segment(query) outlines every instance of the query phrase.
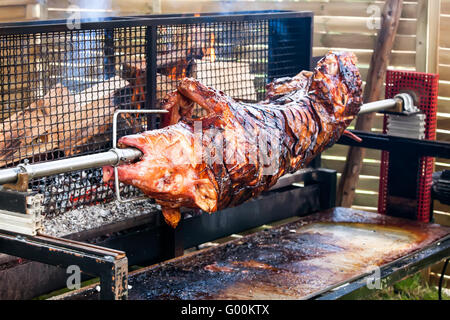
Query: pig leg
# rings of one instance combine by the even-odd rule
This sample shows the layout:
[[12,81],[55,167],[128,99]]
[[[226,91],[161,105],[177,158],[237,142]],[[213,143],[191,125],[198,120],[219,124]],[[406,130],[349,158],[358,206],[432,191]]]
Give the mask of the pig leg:
[[190,101],[183,96],[177,90],[168,94],[165,98],[161,106],[161,108],[169,111],[169,113],[163,115],[162,120],[162,127],[165,127],[169,125],[175,124],[179,122],[181,118],[186,117],[188,118],[192,116],[193,106],[194,108],[194,102]]
[[178,207],[173,207],[169,204],[158,200],[156,202],[161,205],[161,209],[166,223],[173,228],[176,228],[178,224],[181,219],[181,215],[180,208]]
[[164,109],[169,110],[169,114],[164,114],[162,124],[163,127],[177,123],[183,118],[191,118],[194,106],[196,104],[206,110],[208,114],[215,113],[221,113],[229,102],[229,98],[227,97],[221,92],[211,88],[207,87],[196,80],[191,78],[185,78],[179,84],[178,89],[168,94],[165,99],[161,107]]
[[225,93],[206,86],[198,81],[192,78],[184,78],[178,86],[178,90],[180,94],[197,104],[208,112],[208,114],[213,113],[222,113],[224,109],[228,109],[228,104],[233,100],[223,94]]

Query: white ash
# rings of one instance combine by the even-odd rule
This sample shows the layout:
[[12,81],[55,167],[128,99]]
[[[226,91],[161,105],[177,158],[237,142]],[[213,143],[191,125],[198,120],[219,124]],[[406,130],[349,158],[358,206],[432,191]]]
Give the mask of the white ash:
[[120,221],[129,218],[156,212],[160,210],[160,206],[151,202],[151,200],[146,200],[127,203],[120,203],[116,201],[104,204],[96,205],[86,205],[53,217],[45,217],[44,222],[44,233],[51,236],[61,237],[66,235],[96,228],[106,224]]
[[[103,176],[102,169],[98,168],[73,172],[65,173],[39,179],[33,183],[33,190],[43,194],[44,198],[43,205],[47,208],[46,216],[51,216],[59,214],[84,204],[90,204],[112,198],[114,197],[114,188],[105,185],[103,181]],[[126,195],[133,196],[142,194],[135,188],[128,185],[120,184],[120,191],[122,195]]]

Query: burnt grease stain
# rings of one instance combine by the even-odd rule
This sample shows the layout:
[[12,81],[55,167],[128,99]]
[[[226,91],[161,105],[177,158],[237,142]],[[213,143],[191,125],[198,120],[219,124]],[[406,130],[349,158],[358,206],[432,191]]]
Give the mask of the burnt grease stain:
[[[295,299],[304,298],[327,287],[361,274],[374,266],[382,265],[424,247],[449,234],[450,229],[431,224],[422,224],[417,222],[348,209],[338,208],[305,217],[296,222],[247,236],[219,246],[197,252],[137,271],[129,277],[129,284],[133,287],[129,292],[129,299]],[[84,292],[84,298],[90,298],[89,292]]]

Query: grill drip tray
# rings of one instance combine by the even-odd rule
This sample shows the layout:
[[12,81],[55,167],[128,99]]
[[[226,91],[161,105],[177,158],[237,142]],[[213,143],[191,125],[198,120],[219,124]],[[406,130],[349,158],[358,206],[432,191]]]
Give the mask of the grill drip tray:
[[[129,299],[302,299],[314,296],[338,285],[368,274],[377,266],[384,266],[419,250],[424,249],[450,234],[450,229],[433,224],[424,224],[340,207],[303,218],[299,221],[254,234],[214,247],[180,257],[137,271],[130,275],[129,282],[132,288],[129,292]],[[69,299],[96,299],[98,294],[92,287],[59,297]]]

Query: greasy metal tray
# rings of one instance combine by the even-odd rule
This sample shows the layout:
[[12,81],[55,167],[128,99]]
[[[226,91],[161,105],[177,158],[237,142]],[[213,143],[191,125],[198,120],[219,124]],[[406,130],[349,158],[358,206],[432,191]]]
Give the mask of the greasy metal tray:
[[[450,233],[450,228],[445,228],[435,224],[426,224],[365,212],[342,208],[337,208],[303,218],[299,221],[244,237],[222,245],[180,257],[140,270],[130,275],[129,282],[132,288],[129,292],[129,299],[301,299],[310,298],[345,283],[366,275],[378,266],[382,267],[409,256],[413,253],[424,250],[447,238]],[[97,293],[92,287],[64,296],[69,299],[96,299]]]

